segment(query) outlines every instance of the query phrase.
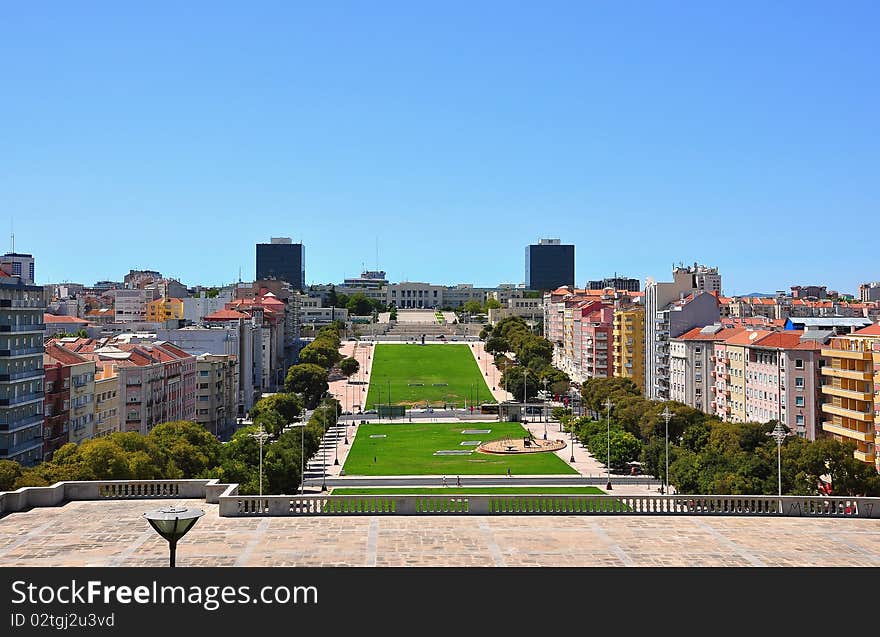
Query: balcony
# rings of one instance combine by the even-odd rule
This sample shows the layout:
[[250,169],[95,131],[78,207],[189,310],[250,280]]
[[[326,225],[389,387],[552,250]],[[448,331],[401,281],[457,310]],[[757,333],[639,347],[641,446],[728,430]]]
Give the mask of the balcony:
[[864,432],[838,425],[828,421],[823,421],[822,425],[822,429],[827,432],[863,442],[874,442],[874,433],[871,431]]
[[36,425],[42,425],[44,421],[44,416],[41,414],[35,414],[22,419],[17,420],[13,422],[8,422],[0,423],[0,431],[5,432],[11,432],[18,431],[25,428]]
[[44,391],[39,391],[37,392],[27,393],[12,397],[4,397],[0,398],[0,407],[7,406],[15,406],[37,401],[43,400],[44,396]]
[[822,375],[855,380],[863,380],[865,381],[873,379],[873,371],[844,370],[828,366],[821,367]]
[[36,368],[36,369],[21,371],[13,373],[8,373],[0,374],[0,382],[9,382],[18,381],[36,378],[42,378],[44,375],[44,368]]
[[22,454],[37,448],[41,448],[43,444],[42,436],[40,436],[7,448],[0,448],[0,458],[11,458],[17,455]]
[[830,358],[840,358],[853,360],[872,361],[872,355],[870,346],[866,343],[868,347],[867,351],[855,350],[823,349],[821,351],[822,356]]
[[9,333],[38,332],[45,332],[45,324],[41,323],[36,324],[0,325],[0,333]]
[[826,403],[822,405],[822,411],[828,413],[864,422],[874,422],[874,416],[873,412],[866,412],[849,409],[830,404]]
[[829,385],[825,385],[821,387],[823,394],[835,396],[869,402],[873,401],[873,394],[869,392],[861,392],[839,388]]
[[868,453],[857,450],[853,452],[854,457],[860,461],[873,464],[875,461],[875,455],[872,453]]
[[11,349],[0,349],[0,357],[8,358],[12,357],[42,354],[44,353],[44,347],[42,346],[35,347]]
[[44,309],[45,307],[42,301],[26,299],[0,299],[0,309]]

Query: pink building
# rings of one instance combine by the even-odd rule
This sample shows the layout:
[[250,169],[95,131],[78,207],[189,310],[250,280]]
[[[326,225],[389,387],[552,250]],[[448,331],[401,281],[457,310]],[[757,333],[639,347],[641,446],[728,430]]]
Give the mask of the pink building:
[[749,359],[747,365],[747,418],[752,421],[761,422],[779,419],[790,431],[810,440],[815,440],[820,422],[821,389],[820,364],[822,340],[803,339],[804,331],[783,331],[771,334],[755,341],[749,349]]
[[582,339],[581,363],[584,374],[588,377],[606,378],[613,376],[613,340],[612,336],[613,328],[613,307],[599,303],[592,303],[584,313],[581,324]]

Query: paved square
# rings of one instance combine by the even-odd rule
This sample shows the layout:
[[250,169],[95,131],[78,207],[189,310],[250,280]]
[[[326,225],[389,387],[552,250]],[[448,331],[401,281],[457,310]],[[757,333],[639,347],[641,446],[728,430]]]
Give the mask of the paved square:
[[[880,521],[864,519],[823,520],[806,518],[566,516],[395,516],[219,518],[216,506],[197,500],[180,500],[180,505],[204,509],[206,514],[178,546],[178,565],[187,566],[722,566],[880,566]],[[165,566],[168,558],[167,544],[142,519],[142,512],[176,501],[166,500],[71,502],[59,507],[38,508],[0,518],[0,567],[29,566]]]

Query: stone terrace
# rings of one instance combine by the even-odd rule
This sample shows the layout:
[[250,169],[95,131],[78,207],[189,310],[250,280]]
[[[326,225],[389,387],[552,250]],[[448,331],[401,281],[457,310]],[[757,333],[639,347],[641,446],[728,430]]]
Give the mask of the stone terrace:
[[173,502],[206,510],[206,514],[178,547],[178,566],[880,566],[880,520],[693,516],[374,516],[218,518],[218,505],[199,500],[161,500],[136,500],[73,501],[59,507],[42,507],[0,517],[0,566],[165,566],[168,558],[167,544],[148,526],[141,513]]

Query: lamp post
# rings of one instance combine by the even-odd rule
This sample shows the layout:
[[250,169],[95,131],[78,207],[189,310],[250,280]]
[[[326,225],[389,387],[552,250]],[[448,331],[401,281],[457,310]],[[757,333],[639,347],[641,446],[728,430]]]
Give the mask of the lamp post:
[[170,558],[170,567],[175,567],[176,549],[177,542],[193,527],[200,517],[204,515],[204,511],[200,509],[190,509],[183,507],[174,507],[173,505],[147,512],[143,514],[154,530],[169,542]]
[[604,404],[607,410],[607,461],[606,465],[607,473],[607,479],[606,490],[612,490],[612,486],[610,476],[610,413],[613,406],[609,396]]
[[526,416],[527,410],[527,378],[528,368],[523,365],[524,384],[523,393],[523,422],[527,422]]
[[666,495],[669,495],[669,434],[668,425],[672,415],[668,408],[667,404],[661,414],[665,421],[665,491]]
[[547,377],[543,379],[544,390],[545,394],[544,395],[544,401],[545,401],[543,413],[544,417],[544,434],[543,436],[544,440],[547,440],[547,422],[548,418],[547,411],[547,395],[546,390],[548,381]]
[[570,433],[571,454],[570,459],[570,463],[575,463],[574,448],[574,438],[573,434],[574,428],[574,423],[571,421],[569,421]]
[[338,451],[338,424],[339,420],[338,409],[338,401],[334,400],[334,409],[335,417],[334,428],[337,430],[334,432],[335,450],[335,456],[334,465],[339,466]]
[[785,438],[789,435],[780,421],[778,421],[772,432],[766,434],[773,437],[777,443],[778,476],[778,494],[781,498],[782,494],[781,467],[781,446]]
[[263,496],[263,445],[265,441],[270,435],[264,430],[262,423],[260,423],[258,431],[247,435],[255,439],[259,442],[259,495]]

